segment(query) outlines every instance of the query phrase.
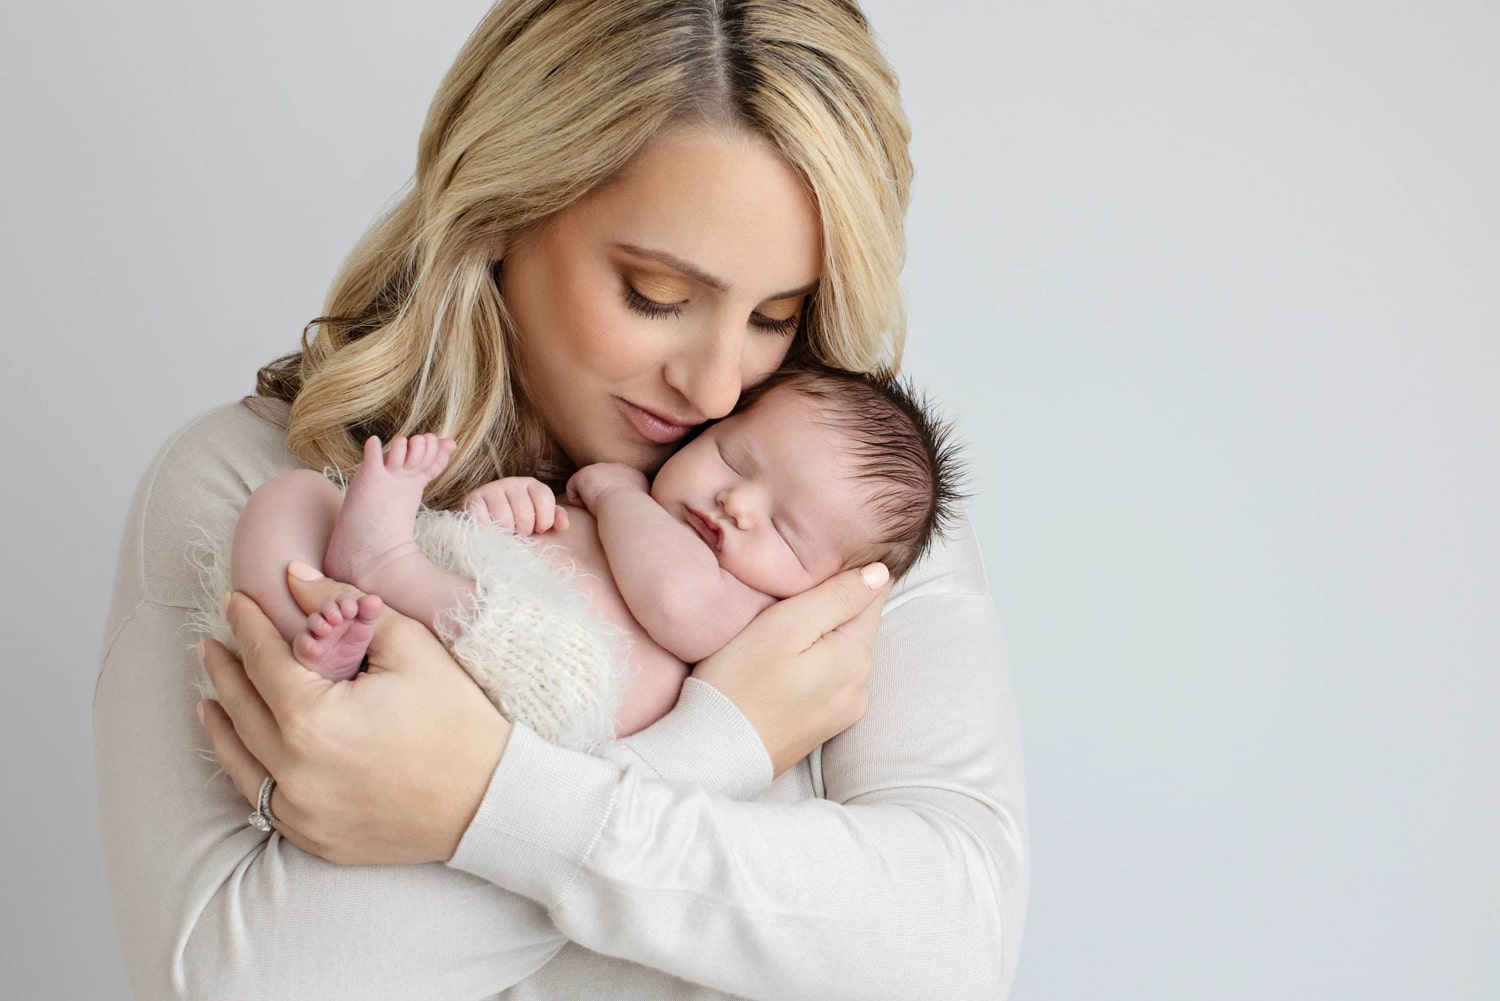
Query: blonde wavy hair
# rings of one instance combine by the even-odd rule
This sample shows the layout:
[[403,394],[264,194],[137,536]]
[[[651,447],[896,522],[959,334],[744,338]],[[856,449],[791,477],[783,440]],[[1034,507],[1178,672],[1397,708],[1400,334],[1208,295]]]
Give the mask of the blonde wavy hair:
[[434,99],[421,134],[416,172],[410,186],[357,244],[332,285],[323,313],[304,330],[301,349],[261,369],[256,394],[292,402],[288,445],[308,465],[356,468],[364,439],[433,431],[457,440],[452,461],[428,490],[427,503],[450,508],[469,490],[500,475],[523,473],[558,482],[570,470],[529,403],[511,357],[516,333],[499,291],[495,267],[507,244],[616,175],[651,137],[670,124],[693,123],[750,130],[766,138],[805,179],[821,215],[825,258],[819,288],[808,305],[795,353],[853,371],[896,370],[906,328],[898,278],[904,255],[904,218],[910,188],[909,131],[894,76],[857,5],[847,0],[507,0],[492,8],[467,41]]

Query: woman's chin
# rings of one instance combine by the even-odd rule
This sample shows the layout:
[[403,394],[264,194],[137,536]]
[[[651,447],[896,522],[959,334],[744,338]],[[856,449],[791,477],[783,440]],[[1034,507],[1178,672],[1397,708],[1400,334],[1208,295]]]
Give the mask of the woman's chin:
[[633,435],[623,434],[614,440],[587,443],[575,450],[568,450],[569,458],[577,469],[598,462],[620,463],[637,469],[649,476],[653,475],[673,452],[672,447],[642,441]]

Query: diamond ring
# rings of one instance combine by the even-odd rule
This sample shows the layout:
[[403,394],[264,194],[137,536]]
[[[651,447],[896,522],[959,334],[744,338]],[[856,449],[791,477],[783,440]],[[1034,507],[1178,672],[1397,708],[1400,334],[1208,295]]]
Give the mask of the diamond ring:
[[249,816],[248,823],[260,831],[268,833],[272,831],[272,825],[277,821],[270,810],[270,801],[272,792],[275,786],[275,779],[268,774],[261,784],[258,797],[257,810]]

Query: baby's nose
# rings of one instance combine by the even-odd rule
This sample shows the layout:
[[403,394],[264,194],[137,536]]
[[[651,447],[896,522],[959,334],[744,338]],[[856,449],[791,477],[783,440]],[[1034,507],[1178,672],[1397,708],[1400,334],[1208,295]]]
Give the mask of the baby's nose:
[[721,509],[738,529],[744,530],[750,527],[750,519],[751,509],[744,491],[736,488],[726,488],[718,493],[716,499]]

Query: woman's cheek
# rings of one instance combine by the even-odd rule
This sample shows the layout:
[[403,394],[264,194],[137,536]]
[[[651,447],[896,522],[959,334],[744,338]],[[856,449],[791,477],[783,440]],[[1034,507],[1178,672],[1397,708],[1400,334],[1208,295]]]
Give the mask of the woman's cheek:
[[649,319],[632,315],[620,315],[628,312],[626,306],[595,301],[585,308],[580,302],[575,306],[574,329],[579,330],[578,347],[579,361],[586,368],[602,374],[628,374],[638,369],[644,361],[648,361],[654,341]]
[[755,350],[746,352],[746,363],[742,372],[742,381],[745,388],[754,385],[778,369],[788,353],[795,337],[784,337],[755,332],[747,336],[760,338],[762,343],[757,345]]

